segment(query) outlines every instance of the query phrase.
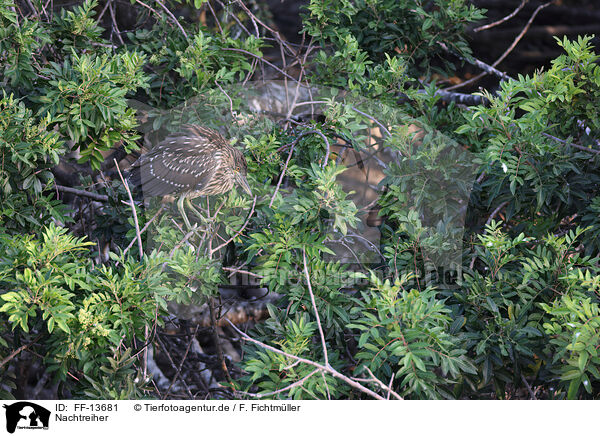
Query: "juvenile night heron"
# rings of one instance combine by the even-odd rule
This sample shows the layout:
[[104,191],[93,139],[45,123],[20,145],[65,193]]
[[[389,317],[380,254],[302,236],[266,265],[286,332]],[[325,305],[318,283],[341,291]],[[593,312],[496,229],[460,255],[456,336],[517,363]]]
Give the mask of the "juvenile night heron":
[[181,133],[170,135],[150,151],[141,155],[133,165],[130,174],[130,179],[133,184],[141,186],[145,195],[152,196],[179,195],[177,206],[187,227],[191,228],[188,218],[184,210],[184,200],[196,216],[202,217],[189,200],[201,196],[222,194],[232,189],[237,182],[250,196],[251,192],[246,178],[247,164],[241,151],[231,146],[227,140],[215,130],[195,125],[184,125]]

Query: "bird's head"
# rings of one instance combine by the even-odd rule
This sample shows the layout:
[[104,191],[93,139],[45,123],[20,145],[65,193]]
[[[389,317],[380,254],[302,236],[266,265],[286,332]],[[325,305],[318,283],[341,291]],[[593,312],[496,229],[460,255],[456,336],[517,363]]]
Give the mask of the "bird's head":
[[240,150],[234,149],[233,158],[233,169],[235,181],[239,186],[241,186],[248,195],[253,196],[246,178],[247,172],[247,164],[245,158]]

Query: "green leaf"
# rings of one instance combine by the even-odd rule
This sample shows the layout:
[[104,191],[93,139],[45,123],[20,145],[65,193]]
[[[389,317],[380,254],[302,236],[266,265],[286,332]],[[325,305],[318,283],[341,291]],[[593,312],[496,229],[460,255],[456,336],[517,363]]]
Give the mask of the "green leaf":
[[578,390],[581,383],[581,377],[577,377],[570,382],[568,389],[567,398],[571,400],[576,399],[577,397]]
[[589,357],[588,353],[584,351],[582,351],[578,359],[578,366],[579,370],[583,373],[588,361],[588,357]]

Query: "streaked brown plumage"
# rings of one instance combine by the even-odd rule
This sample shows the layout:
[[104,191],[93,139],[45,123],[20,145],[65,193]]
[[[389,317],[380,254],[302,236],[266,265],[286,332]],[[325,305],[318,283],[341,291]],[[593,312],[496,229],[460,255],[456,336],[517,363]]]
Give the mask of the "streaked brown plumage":
[[189,222],[183,210],[183,201],[187,200],[192,211],[197,212],[188,200],[200,196],[221,194],[230,191],[236,182],[251,196],[251,192],[246,179],[247,167],[245,159],[241,151],[231,146],[227,140],[215,130],[197,125],[185,125],[181,133],[169,136],[150,151],[142,155],[133,165],[130,174],[130,179],[134,185],[141,185],[144,194],[149,196],[180,195],[178,206],[186,223],[189,228]]

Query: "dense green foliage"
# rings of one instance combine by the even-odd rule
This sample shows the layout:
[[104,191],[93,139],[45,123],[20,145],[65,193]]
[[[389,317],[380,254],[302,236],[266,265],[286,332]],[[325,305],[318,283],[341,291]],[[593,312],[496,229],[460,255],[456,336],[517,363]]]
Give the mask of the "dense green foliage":
[[[168,14],[158,16],[134,1],[130,7],[136,23],[122,33],[112,26],[109,11],[97,18],[106,3],[89,0],[70,9],[25,14],[10,0],[0,0],[0,301],[0,395],[9,398],[20,391],[16,369],[29,365],[27,350],[59,384],[59,395],[84,398],[135,398],[158,395],[144,372],[143,354],[171,310],[167,303],[200,304],[213,300],[226,280],[225,263],[247,271],[281,299],[268,306],[269,317],[248,330],[249,336],[286,354],[247,341],[237,378],[226,383],[243,397],[245,392],[279,398],[369,398],[346,381],[351,377],[385,398],[388,384],[395,394],[410,399],[467,398],[503,398],[535,385],[544,398],[598,398],[600,394],[600,222],[599,119],[600,64],[588,37],[556,41],[565,52],[548,69],[500,82],[497,92],[483,91],[485,104],[468,107],[443,100],[434,78],[452,76],[460,62],[474,60],[465,36],[466,28],[486,15],[465,1],[311,0],[303,12],[303,26],[314,52],[307,54],[280,41],[282,54],[296,50],[301,79],[323,87],[323,116],[303,119],[283,113],[283,121],[249,114],[245,84],[260,77],[265,66],[295,87],[290,68],[266,59],[266,51],[281,48],[265,24],[271,17],[259,1],[253,11],[232,3],[216,9],[214,18],[201,0],[185,7],[189,16],[174,22]],[[140,227],[149,225],[140,254],[129,199],[117,173],[107,182],[108,152],[119,148],[128,154],[144,145],[144,132],[174,133],[185,122],[196,122],[227,130],[244,149],[254,200],[234,191],[217,198],[196,200],[206,217],[197,223],[204,231],[187,235],[180,218],[157,209],[157,201],[135,207]],[[360,238],[362,211],[337,181],[349,168],[331,145],[340,142],[349,150],[369,152],[365,142],[375,122],[380,128],[379,145],[397,158],[385,168],[379,191],[379,260],[374,263],[358,254],[352,267],[336,258],[332,246]],[[62,161],[87,169],[78,182],[89,190],[108,197],[96,211],[88,203],[59,199],[53,170]],[[437,259],[460,259],[451,286],[426,279]],[[328,367],[319,373],[309,361]],[[132,98],[158,109],[145,109]]]

